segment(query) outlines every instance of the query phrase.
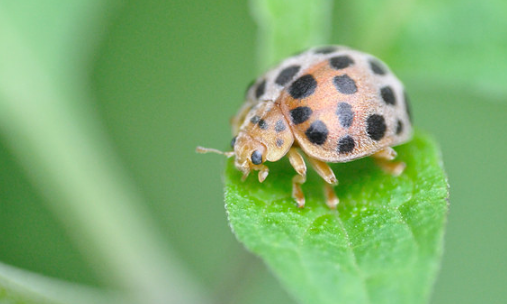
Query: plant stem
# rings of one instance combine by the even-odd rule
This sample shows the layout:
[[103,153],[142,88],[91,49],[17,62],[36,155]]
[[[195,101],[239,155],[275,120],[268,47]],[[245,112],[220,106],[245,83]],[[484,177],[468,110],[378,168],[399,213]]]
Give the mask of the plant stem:
[[258,46],[258,62],[259,72],[264,72],[268,68],[287,56],[305,49],[311,46],[327,43],[330,34],[332,6],[332,0],[251,0],[250,5],[252,14],[259,27]]
[[[151,223],[143,200],[116,157],[90,106],[94,103],[89,92],[85,71],[69,71],[65,78],[58,76],[67,66],[61,68],[52,66],[42,59],[38,51],[27,39],[25,33],[11,20],[9,15],[0,10],[0,131],[33,182],[47,196],[50,207],[59,216],[86,256],[106,280],[128,292],[131,298],[141,303],[205,303],[200,290],[186,275],[174,258]],[[92,18],[95,14],[80,17]],[[104,9],[100,4],[95,9]]]

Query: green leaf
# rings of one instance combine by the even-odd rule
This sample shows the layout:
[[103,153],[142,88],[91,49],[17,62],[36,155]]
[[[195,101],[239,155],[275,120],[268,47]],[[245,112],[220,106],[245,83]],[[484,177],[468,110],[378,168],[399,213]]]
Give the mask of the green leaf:
[[226,206],[230,223],[237,237],[249,250],[261,256],[290,292],[302,303],[427,303],[441,258],[444,229],[448,207],[448,187],[438,148],[432,139],[418,131],[412,141],[397,148],[398,158],[408,164],[405,171],[400,177],[394,177],[381,171],[370,158],[334,165],[333,169],[340,182],[335,191],[341,200],[337,210],[331,210],[326,206],[323,194],[323,181],[312,171],[303,187],[307,201],[305,209],[298,209],[291,195],[291,178],[296,174],[286,159],[270,165],[271,173],[263,184],[259,183],[254,175],[241,183],[241,173],[235,169],[232,160],[228,163],[225,180]]
[[108,303],[112,304],[117,303],[132,303],[126,299],[118,296],[91,288],[57,280],[33,273],[0,263],[0,303],[33,304],[64,304],[71,303],[80,304],[91,303],[104,304]]

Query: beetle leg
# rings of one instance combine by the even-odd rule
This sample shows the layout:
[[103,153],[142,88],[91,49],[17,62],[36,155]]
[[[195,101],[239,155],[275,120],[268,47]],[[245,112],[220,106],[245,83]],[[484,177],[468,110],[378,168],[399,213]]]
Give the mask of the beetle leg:
[[379,167],[386,172],[394,176],[398,176],[402,174],[406,166],[405,162],[394,162],[392,161],[397,155],[396,151],[390,147],[388,147],[372,155],[372,156]]
[[264,165],[259,165],[260,169],[258,175],[258,179],[261,184],[264,180],[265,180],[269,173],[269,169],[268,167]]
[[305,204],[305,198],[301,186],[306,180],[306,165],[303,158],[299,152],[295,148],[291,148],[288,153],[288,157],[291,164],[299,175],[294,176],[292,180],[293,189],[292,192],[292,196],[297,202],[299,208],[303,208]]
[[324,190],[325,195],[327,204],[331,209],[335,209],[339,202],[339,200],[335,192],[333,187],[337,185],[338,181],[336,178],[334,173],[327,163],[321,161],[313,158],[309,157],[309,161],[315,170],[326,182]]
[[338,180],[336,178],[334,173],[327,163],[324,162],[310,157],[308,157],[308,159],[315,171],[329,184],[335,186],[338,184]]
[[330,209],[336,209],[337,205],[339,204],[339,200],[334,190],[334,187],[331,185],[326,183],[324,187],[324,190],[327,204]]

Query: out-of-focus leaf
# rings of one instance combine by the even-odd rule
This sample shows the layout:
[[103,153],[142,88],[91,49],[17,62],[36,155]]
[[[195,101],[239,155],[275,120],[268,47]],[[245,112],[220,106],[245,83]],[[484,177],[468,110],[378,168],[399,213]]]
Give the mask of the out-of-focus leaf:
[[337,1],[334,21],[336,25],[335,36],[337,40],[374,54],[385,61],[398,73],[432,81],[431,86],[445,86],[487,95],[493,100],[504,102],[507,98],[507,72],[507,61],[505,57],[507,50],[507,2],[501,0],[481,1],[465,0],[427,1],[369,0],[367,1]]
[[124,299],[94,289],[56,280],[22,270],[0,263],[0,303],[33,304],[66,304],[70,303],[81,304],[96,303],[98,304],[131,303]]
[[311,174],[303,188],[307,198],[307,206],[299,210],[291,197],[291,179],[295,172],[286,161],[272,164],[270,177],[261,185],[253,175],[245,183],[241,182],[241,173],[229,161],[226,173],[226,205],[231,226],[239,239],[249,249],[262,257],[290,292],[303,303],[427,303],[438,268],[442,252],[442,243],[446,216],[448,191],[439,151],[434,142],[427,136],[418,132],[412,141],[398,148],[399,159],[407,163],[407,169],[400,177],[392,177],[376,167],[370,158],[333,166],[340,183],[336,190],[341,201],[338,210],[331,210],[326,206],[322,191],[323,181],[315,174]]
[[104,17],[111,12],[113,6],[111,1],[53,1],[5,1],[0,3],[0,131],[35,185],[49,198],[50,206],[65,224],[77,243],[107,283],[120,287],[138,301],[144,303],[184,302],[203,303],[199,289],[186,275],[178,263],[173,261],[172,255],[151,222],[141,196],[111,148],[92,107],[93,101],[88,82],[89,62],[93,57],[91,52],[106,24]]
[[252,14],[257,23],[260,32],[259,35],[258,52],[260,59],[259,69],[262,73],[269,67],[293,52],[301,51],[308,47],[323,44],[327,41],[330,33],[330,23],[332,0],[315,0],[311,1],[301,0],[250,0]]

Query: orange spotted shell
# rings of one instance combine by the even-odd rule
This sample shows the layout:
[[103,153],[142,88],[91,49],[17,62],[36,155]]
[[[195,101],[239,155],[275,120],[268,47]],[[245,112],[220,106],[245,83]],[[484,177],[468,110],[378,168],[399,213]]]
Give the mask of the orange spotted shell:
[[388,147],[402,144],[412,137],[412,129],[408,99],[402,84],[386,65],[371,55],[341,46],[327,46],[312,49],[286,59],[278,65],[257,79],[247,92],[245,103],[233,121],[233,133],[245,132],[268,148],[264,159],[270,161],[276,161],[285,155],[292,146],[299,146],[308,156],[327,162],[346,162],[373,154]]

